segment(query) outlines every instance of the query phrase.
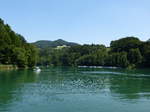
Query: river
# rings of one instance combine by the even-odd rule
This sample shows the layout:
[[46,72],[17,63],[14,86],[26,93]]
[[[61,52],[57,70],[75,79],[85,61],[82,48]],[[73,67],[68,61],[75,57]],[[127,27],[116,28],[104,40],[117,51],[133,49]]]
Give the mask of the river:
[[4,71],[0,71],[0,112],[150,112],[150,70],[146,69],[140,70],[133,70],[98,68],[85,68],[63,67],[51,67],[49,68],[43,68],[41,72],[38,73],[31,70],[20,70]]

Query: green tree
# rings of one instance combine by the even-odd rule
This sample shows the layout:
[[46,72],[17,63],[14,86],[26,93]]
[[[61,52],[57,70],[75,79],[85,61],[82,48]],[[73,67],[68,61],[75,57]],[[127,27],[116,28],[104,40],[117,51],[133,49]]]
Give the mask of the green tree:
[[118,40],[114,41],[112,41],[110,45],[112,52],[121,52],[126,51],[124,52],[129,52],[130,49],[139,48],[139,47],[141,44],[141,42],[138,38],[134,37],[125,37],[127,38],[122,38]]
[[28,62],[27,61],[26,53],[25,49],[19,48],[14,48],[13,50],[13,54],[12,58],[13,64],[17,65],[19,67],[23,67],[23,68],[27,66]]
[[3,64],[14,64],[20,66],[18,67],[34,66],[36,63],[37,58],[36,57],[38,56],[36,52],[36,48],[32,45],[27,43],[24,37],[19,34],[15,33],[8,24],[4,24],[4,22],[1,18],[0,20],[0,63]]
[[130,49],[129,53],[128,54],[128,59],[131,64],[135,64],[136,65],[141,63],[143,58],[142,57],[142,56],[139,49],[137,48],[135,49]]
[[106,65],[109,66],[114,66],[126,68],[127,66],[128,68],[129,62],[127,58],[127,53],[125,52],[121,52],[119,53],[113,53],[108,55],[106,59]]
[[34,67],[36,65],[38,57],[38,52],[37,48],[33,45],[29,44],[27,44],[26,49],[26,54],[28,62],[28,67]]

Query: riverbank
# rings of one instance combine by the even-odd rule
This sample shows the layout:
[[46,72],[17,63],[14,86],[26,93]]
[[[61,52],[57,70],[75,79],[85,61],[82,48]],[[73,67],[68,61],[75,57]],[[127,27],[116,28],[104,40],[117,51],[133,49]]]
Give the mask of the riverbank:
[[77,66],[80,68],[107,68],[116,69],[121,67],[108,66]]
[[19,68],[15,65],[0,65],[0,70],[8,70],[17,69]]

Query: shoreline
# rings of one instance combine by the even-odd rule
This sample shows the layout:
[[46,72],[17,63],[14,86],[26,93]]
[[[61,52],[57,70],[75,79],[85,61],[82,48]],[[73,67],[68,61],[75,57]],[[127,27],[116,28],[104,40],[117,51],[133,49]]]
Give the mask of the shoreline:
[[10,70],[17,69],[19,68],[15,65],[0,65],[0,70]]
[[121,67],[109,66],[78,66],[78,68],[106,68],[117,69]]

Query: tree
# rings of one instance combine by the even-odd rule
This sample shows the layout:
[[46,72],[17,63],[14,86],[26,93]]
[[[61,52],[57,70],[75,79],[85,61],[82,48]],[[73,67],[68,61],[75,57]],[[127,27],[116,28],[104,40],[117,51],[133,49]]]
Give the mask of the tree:
[[78,65],[91,66],[92,66],[94,61],[94,57],[91,55],[85,55],[76,60],[76,64]]
[[27,66],[28,62],[27,61],[26,53],[25,49],[19,48],[14,48],[13,50],[13,54],[12,58],[13,64],[17,65],[19,67],[23,67],[23,68]]
[[111,42],[110,47],[111,45],[112,52],[129,52],[130,49],[139,48],[139,47],[141,44],[141,42],[138,38],[134,37],[127,37],[125,38],[124,38],[114,41]]
[[131,64],[133,64],[137,65],[141,63],[143,58],[142,57],[142,56],[139,49],[137,48],[135,49],[130,49],[130,50],[128,54],[128,59]]
[[129,62],[127,58],[127,53],[125,52],[121,52],[119,53],[115,53],[109,54],[106,58],[106,65],[109,66],[114,66],[126,68],[127,66],[128,68]]
[[15,33],[8,24],[4,24],[3,20],[1,18],[0,21],[0,63],[3,64],[13,64],[18,65],[18,67],[34,66],[36,63],[37,59],[36,57],[38,56],[36,52],[37,52],[37,49],[32,45],[27,43],[24,37],[19,34]]
[[119,60],[118,64],[120,67],[124,67],[124,68],[128,67],[129,63],[128,59],[127,58],[127,53],[125,52],[121,52],[121,54],[120,52],[118,56]]
[[33,45],[31,44],[27,44],[26,49],[26,54],[28,62],[28,67],[34,67],[36,65],[38,57],[38,52],[37,48]]

